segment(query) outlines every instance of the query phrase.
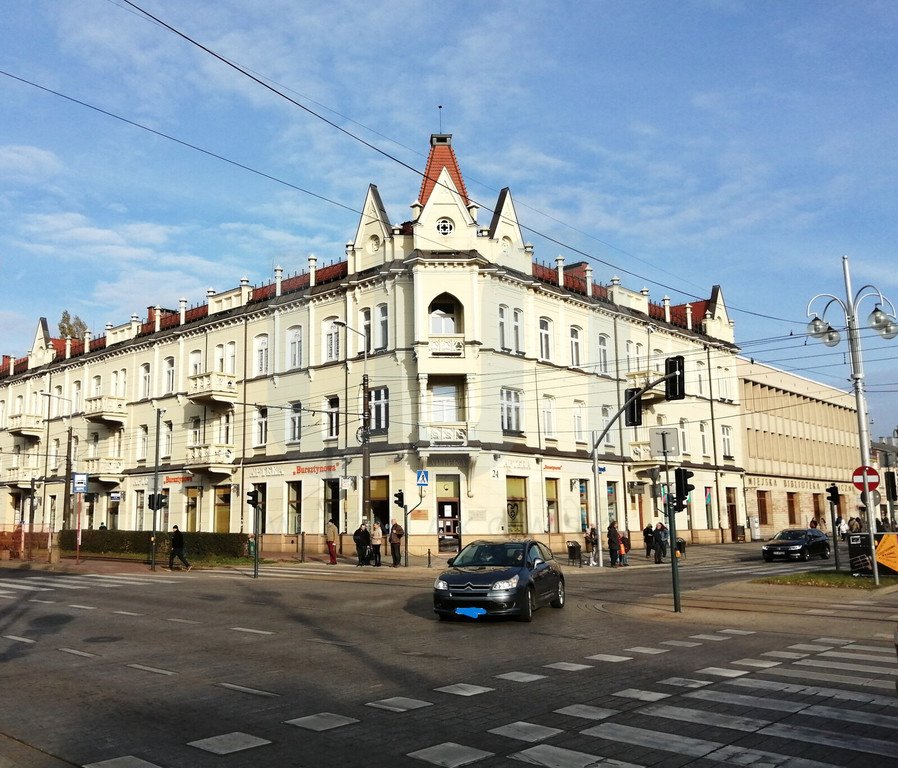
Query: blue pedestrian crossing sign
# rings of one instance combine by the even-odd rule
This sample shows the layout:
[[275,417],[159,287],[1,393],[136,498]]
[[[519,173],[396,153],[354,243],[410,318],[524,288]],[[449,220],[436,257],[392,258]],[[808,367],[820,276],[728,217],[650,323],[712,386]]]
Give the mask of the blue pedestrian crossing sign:
[[429,483],[428,474],[428,470],[417,470],[417,479],[416,484],[420,487],[426,487]]

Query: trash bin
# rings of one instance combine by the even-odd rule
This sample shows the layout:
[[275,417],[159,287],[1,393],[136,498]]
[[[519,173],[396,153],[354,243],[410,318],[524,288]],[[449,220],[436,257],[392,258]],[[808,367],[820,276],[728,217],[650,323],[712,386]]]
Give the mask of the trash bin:
[[568,541],[567,546],[569,562],[570,565],[577,565],[582,568],[582,560],[581,556],[582,548],[578,541]]
[[852,573],[872,574],[872,558],[869,533],[852,533],[848,535],[849,568]]
[[676,551],[678,557],[685,557],[686,551],[686,541],[682,538],[678,537],[676,540]]
[[256,544],[254,538],[249,538],[247,541],[247,552],[249,557],[255,557]]

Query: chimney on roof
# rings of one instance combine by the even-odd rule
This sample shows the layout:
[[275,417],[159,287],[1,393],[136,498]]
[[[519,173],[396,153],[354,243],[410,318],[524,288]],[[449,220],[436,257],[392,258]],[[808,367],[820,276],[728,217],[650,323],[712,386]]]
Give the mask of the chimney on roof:
[[584,271],[585,275],[586,285],[586,295],[591,298],[593,294],[593,274],[592,267],[587,264]]
[[162,310],[161,305],[156,305],[154,308],[155,315],[154,328],[155,332],[159,332],[161,329],[161,322]]
[[65,359],[70,359],[71,355],[72,347],[72,339],[70,335],[67,335],[65,339]]
[[556,262],[557,282],[558,286],[563,288],[565,283],[564,278],[564,264],[565,260],[562,255],[558,255],[555,260]]
[[14,375],[15,371],[15,356],[11,355],[9,357],[9,374],[10,376]]
[[671,321],[671,300],[669,296],[665,295],[662,300],[664,311],[664,316],[665,322],[670,323]]
[[274,268],[275,280],[275,296],[282,296],[282,284],[283,268],[279,265]]
[[91,331],[87,328],[84,333],[84,353],[87,354],[90,350],[90,344],[92,336]]
[[309,284],[310,288],[315,286],[316,273],[317,265],[317,258],[313,253],[308,256]]
[[692,321],[692,305],[688,302],[685,306],[686,320],[686,326],[688,330],[692,330],[693,326]]
[[179,300],[179,324],[182,325],[185,323],[186,319],[187,299],[182,296]]

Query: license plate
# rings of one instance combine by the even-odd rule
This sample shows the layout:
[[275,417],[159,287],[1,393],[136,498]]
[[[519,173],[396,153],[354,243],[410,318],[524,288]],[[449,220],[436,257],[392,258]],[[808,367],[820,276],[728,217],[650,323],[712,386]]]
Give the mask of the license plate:
[[479,607],[471,607],[467,608],[461,607],[457,607],[455,610],[456,615],[467,616],[473,618],[477,618],[486,614],[487,613],[486,609]]

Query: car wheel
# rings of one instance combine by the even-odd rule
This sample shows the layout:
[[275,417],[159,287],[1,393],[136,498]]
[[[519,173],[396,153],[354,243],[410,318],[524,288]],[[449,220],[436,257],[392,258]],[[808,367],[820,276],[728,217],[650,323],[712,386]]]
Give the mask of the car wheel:
[[534,606],[533,604],[534,598],[533,588],[528,588],[523,605],[522,604],[518,619],[522,622],[531,622],[533,616]]
[[821,559],[829,559],[831,552],[831,548],[827,545],[824,549],[821,555]]
[[565,585],[563,580],[559,580],[559,581],[555,598],[551,602],[551,607],[558,609],[563,608],[565,604]]
[[800,555],[800,559],[803,561],[809,561],[810,559],[810,554],[808,549],[804,548],[803,550],[802,548]]

